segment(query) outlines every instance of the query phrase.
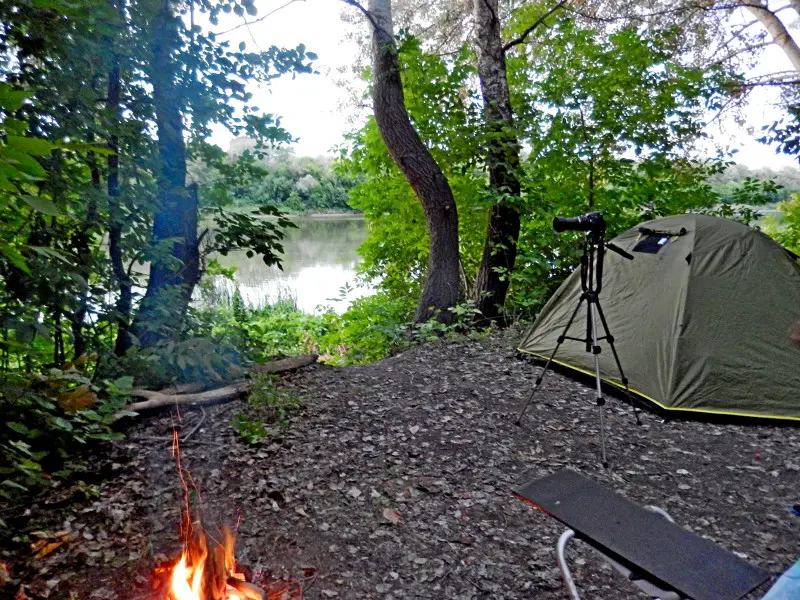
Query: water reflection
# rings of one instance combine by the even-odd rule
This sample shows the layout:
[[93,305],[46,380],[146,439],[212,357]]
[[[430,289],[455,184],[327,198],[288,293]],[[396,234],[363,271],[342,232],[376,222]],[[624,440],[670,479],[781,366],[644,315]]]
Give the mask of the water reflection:
[[[337,298],[343,285],[355,286],[356,268],[360,260],[357,250],[368,234],[363,217],[322,217],[318,218],[292,218],[298,229],[289,229],[283,243],[285,252],[282,257],[283,272],[276,267],[267,267],[259,257],[248,259],[244,251],[231,252],[226,256],[214,256],[224,267],[237,266],[235,277],[236,283],[245,302],[255,307],[274,302],[280,298],[291,297],[295,299],[298,309],[308,313],[316,312],[320,305],[328,305],[341,314],[354,299],[371,293],[369,289],[357,288],[347,293],[345,302],[331,302],[330,298]],[[215,284],[233,293],[233,283],[218,277]]]

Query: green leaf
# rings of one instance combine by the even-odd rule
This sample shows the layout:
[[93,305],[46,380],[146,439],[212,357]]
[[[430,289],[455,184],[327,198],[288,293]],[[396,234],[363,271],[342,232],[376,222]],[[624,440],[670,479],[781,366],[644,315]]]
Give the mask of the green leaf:
[[11,112],[19,110],[23,105],[25,99],[33,95],[33,92],[29,91],[14,90],[8,83],[0,83],[0,104],[6,111]]
[[6,425],[11,429],[16,432],[22,435],[28,435],[29,431],[27,427],[24,424],[16,422],[8,422]]
[[6,135],[8,146],[33,156],[48,156],[54,147],[49,141],[40,138],[24,137],[13,135]]
[[[5,119],[2,123],[2,128],[6,130],[7,133],[22,135],[28,130],[28,126],[25,122],[18,119],[12,118],[10,117]],[[2,102],[0,100],[0,105]]]
[[98,154],[110,156],[116,154],[116,152],[106,147],[94,144],[65,142],[57,142],[56,147],[61,149],[74,151],[77,152],[91,152]]
[[21,197],[30,207],[39,212],[53,216],[59,216],[61,213],[57,206],[50,201],[37,196],[25,195]]
[[4,242],[0,241],[0,254],[8,260],[17,268],[24,272],[29,274],[30,272],[23,255],[15,248]]
[[26,491],[29,489],[24,486],[10,480],[3,480],[0,484],[1,485],[12,488],[24,491]]
[[38,246],[30,246],[30,249],[43,256],[51,257],[68,265],[72,265],[71,264],[70,260],[62,253],[57,250],[51,248]]
[[124,435],[119,432],[108,432],[106,433],[97,433],[89,434],[87,437],[91,439],[95,439],[107,441],[116,441],[124,439]]
[[123,417],[135,417],[139,415],[139,413],[131,411],[123,410],[116,412],[117,417],[118,416]]
[[52,421],[55,426],[65,431],[73,431],[73,426],[71,422],[63,418],[59,417],[53,417]]
[[0,159],[4,159],[8,163],[16,167],[21,173],[34,178],[43,178],[47,175],[44,169],[33,157],[26,153],[10,147],[5,147],[0,154]]

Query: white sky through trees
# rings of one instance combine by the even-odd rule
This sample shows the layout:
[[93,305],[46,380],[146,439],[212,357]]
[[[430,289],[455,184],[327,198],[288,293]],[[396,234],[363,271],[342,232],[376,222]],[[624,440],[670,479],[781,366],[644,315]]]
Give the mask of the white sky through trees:
[[[236,48],[240,42],[246,42],[248,50],[265,50],[272,45],[291,47],[303,43],[308,50],[319,55],[315,65],[318,74],[279,77],[266,86],[251,90],[254,94],[252,103],[264,111],[280,116],[282,125],[300,141],[292,146],[297,156],[314,156],[332,153],[333,147],[343,141],[343,135],[354,128],[352,117],[360,112],[353,104],[349,91],[336,83],[341,80],[355,77],[351,70],[358,54],[357,44],[346,36],[355,26],[343,22],[340,17],[343,11],[356,10],[338,0],[260,0],[255,2],[260,14],[246,19],[252,22],[272,12],[262,21],[245,26],[241,18],[230,15],[210,30],[220,32],[241,26],[224,36]],[[775,169],[798,166],[796,161],[756,141],[761,135],[761,127],[771,123],[782,115],[775,105],[779,93],[776,87],[762,87],[751,92],[747,106],[743,112],[744,123],[737,122],[731,114],[713,123],[707,130],[714,143],[726,149],[739,149],[733,160],[753,168],[768,167]],[[771,46],[763,53],[756,72],[788,70],[793,66],[778,48]],[[217,128],[211,141],[227,150],[232,136],[221,128]],[[369,110],[362,107],[361,114],[368,114]]]

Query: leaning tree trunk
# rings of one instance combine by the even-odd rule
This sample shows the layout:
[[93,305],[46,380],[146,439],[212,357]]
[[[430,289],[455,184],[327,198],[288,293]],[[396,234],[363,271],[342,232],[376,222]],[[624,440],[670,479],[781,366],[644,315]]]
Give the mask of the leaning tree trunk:
[[[763,0],[740,0],[740,4],[748,9],[761,23],[768,31],[776,45],[781,48],[792,64],[794,69],[800,74],[800,47],[791,35],[784,24],[774,11],[770,10],[767,5]],[[795,11],[800,15],[800,3],[792,0],[791,4]]]
[[433,318],[446,323],[452,319],[450,308],[457,304],[459,289],[459,250],[457,209],[448,181],[413,127],[405,106],[396,44],[394,39],[390,0],[369,0],[369,7],[373,28],[373,105],[377,125],[389,153],[403,173],[422,204],[426,219],[430,246],[427,277],[414,319],[415,324]]
[[153,101],[156,117],[159,156],[158,175],[159,204],[154,217],[153,242],[158,247],[152,260],[146,293],[131,328],[133,334],[143,346],[150,346],[177,331],[183,323],[192,293],[200,275],[197,228],[198,224],[197,198],[186,189],[186,152],[181,111],[183,100],[176,84],[177,68],[171,54],[179,45],[178,20],[172,13],[168,0],[160,0],[150,24],[152,60],[149,77],[153,88]]
[[489,219],[482,258],[475,281],[474,298],[477,307],[486,319],[496,319],[500,316],[510,284],[510,276],[514,269],[520,226],[520,214],[512,204],[520,198],[520,183],[518,175],[520,163],[520,149],[518,140],[513,131],[513,116],[506,73],[505,53],[502,42],[497,0],[480,0],[473,3],[476,29],[477,66],[484,104],[484,116],[490,136],[487,143],[487,164],[491,189],[495,200]]

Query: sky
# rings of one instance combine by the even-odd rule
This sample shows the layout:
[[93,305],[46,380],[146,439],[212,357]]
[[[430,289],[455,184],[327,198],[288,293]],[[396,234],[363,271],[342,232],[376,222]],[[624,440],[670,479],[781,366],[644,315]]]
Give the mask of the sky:
[[[259,0],[255,3],[260,13],[249,21],[271,13],[265,20],[235,30],[222,38],[231,40],[233,48],[244,41],[249,49],[264,50],[271,45],[294,47],[301,43],[319,56],[314,68],[320,73],[281,77],[254,91],[253,104],[281,117],[281,124],[299,141],[292,146],[297,156],[315,156],[332,153],[333,148],[343,141],[343,135],[353,128],[349,119],[354,113],[347,90],[337,84],[340,69],[351,67],[359,50],[354,42],[345,38],[353,26],[341,21],[342,11],[356,11],[341,0]],[[768,167],[775,169],[798,166],[795,161],[755,141],[762,126],[773,122],[778,114],[773,105],[778,90],[774,88],[760,88],[752,93],[745,113],[746,121],[744,126],[730,118],[715,122],[707,131],[716,144],[740,150],[735,156],[735,161],[755,168]],[[773,71],[791,68],[791,64],[778,48],[769,48],[760,63]],[[232,136],[221,127],[214,131],[211,141],[227,150]],[[229,20],[211,30],[222,31],[242,23],[241,19],[230,14]],[[355,26],[367,27],[366,23],[357,18]]]
[[[320,73],[297,75],[294,79],[287,74],[254,91],[253,104],[282,117],[281,124],[299,141],[293,147],[297,156],[315,156],[329,153],[334,146],[342,142],[343,134],[350,130],[342,105],[348,101],[348,92],[336,84],[338,69],[352,64],[357,53],[356,43],[345,39],[348,27],[340,18],[342,11],[355,9],[347,6],[340,0],[297,0],[286,6],[288,0],[257,0],[256,5],[260,16],[279,9],[263,21],[235,31],[223,38],[231,40],[235,48],[241,40],[247,44],[248,49],[255,48],[253,39],[260,49],[265,50],[272,45],[294,48],[301,43],[310,51],[319,55],[313,66]],[[232,135],[218,128],[211,139],[226,150]],[[242,20],[231,17],[228,23],[221,22],[218,31],[240,24]]]

